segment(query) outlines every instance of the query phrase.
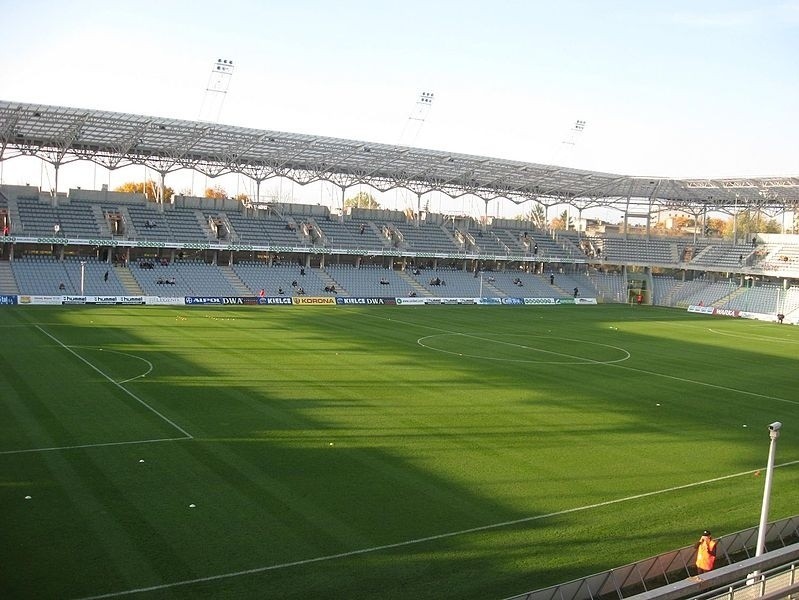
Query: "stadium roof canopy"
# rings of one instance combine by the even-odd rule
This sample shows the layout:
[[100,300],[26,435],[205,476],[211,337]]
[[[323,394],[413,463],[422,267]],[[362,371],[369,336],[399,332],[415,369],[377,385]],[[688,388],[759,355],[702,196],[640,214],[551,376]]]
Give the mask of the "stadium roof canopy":
[[77,159],[89,160],[112,170],[134,164],[147,166],[164,175],[182,169],[191,169],[213,177],[235,172],[260,183],[273,177],[285,177],[301,184],[328,180],[343,189],[365,183],[381,191],[404,187],[420,195],[435,190],[454,197],[470,194],[487,201],[503,197],[518,203],[535,200],[546,205],[570,203],[583,208],[620,203],[658,205],[686,210],[725,210],[745,206],[786,210],[799,206],[799,176],[709,179],[683,179],[629,176],[417,148],[327,137],[87,109],[0,101],[0,161],[20,156],[36,156],[58,167]]

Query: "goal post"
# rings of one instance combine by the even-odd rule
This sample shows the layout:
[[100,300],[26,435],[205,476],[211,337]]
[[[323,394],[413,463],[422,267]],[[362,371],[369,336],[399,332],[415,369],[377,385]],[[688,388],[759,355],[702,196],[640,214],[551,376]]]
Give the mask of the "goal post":
[[627,301],[629,305],[636,305],[651,304],[651,299],[650,292],[647,288],[645,280],[628,280],[627,291]]

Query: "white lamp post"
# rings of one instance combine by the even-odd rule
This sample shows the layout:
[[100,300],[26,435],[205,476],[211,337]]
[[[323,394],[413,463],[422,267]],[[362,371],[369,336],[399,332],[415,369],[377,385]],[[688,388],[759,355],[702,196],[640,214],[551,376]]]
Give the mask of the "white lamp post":
[[[770,437],[770,444],[764,488],[764,492],[757,540],[755,557],[761,556],[765,551],[765,542],[773,474],[775,458],[776,444],[782,426],[781,422],[774,422],[768,426]],[[754,583],[760,575],[760,571],[755,571],[750,576],[748,583]]]
[[776,442],[780,434],[780,430],[782,426],[781,422],[774,422],[768,426],[770,437],[770,444],[764,488],[764,493],[755,556],[757,557],[763,554],[765,550],[765,538],[769,508],[775,458]]

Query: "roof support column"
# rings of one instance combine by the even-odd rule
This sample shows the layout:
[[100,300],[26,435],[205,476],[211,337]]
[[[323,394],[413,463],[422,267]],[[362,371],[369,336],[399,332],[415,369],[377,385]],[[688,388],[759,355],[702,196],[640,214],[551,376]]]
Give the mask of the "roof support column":
[[417,203],[416,218],[414,219],[416,228],[419,228],[421,224],[421,199],[422,193],[417,191]]
[[54,169],[54,187],[52,191],[52,206],[56,206],[57,204],[58,185],[60,161],[53,163]]
[[158,171],[160,178],[158,194],[160,203],[164,205],[165,197],[165,193],[166,189],[165,182],[166,171]]
[[628,193],[626,198],[624,216],[623,236],[625,240],[627,239],[628,229],[628,222],[629,208],[631,197]]

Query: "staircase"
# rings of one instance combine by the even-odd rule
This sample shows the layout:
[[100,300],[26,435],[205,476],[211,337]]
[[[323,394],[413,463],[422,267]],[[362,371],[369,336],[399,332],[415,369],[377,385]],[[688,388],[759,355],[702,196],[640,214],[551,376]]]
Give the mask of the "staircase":
[[749,290],[745,287],[738,287],[729,294],[718,300],[711,305],[718,308],[722,308],[736,298],[744,294]]
[[323,269],[319,269],[317,273],[320,280],[324,283],[326,287],[334,286],[338,293],[345,290],[339,284],[327,271]]
[[226,279],[234,289],[239,296],[253,296],[255,292],[249,289],[231,267],[226,265],[219,265],[218,268]]
[[104,209],[98,204],[92,204],[90,208],[99,229],[101,237],[111,238],[112,236],[111,230]]
[[669,290],[667,294],[663,297],[659,303],[659,305],[668,306],[675,306],[674,301],[675,295],[679,295],[679,292],[685,287],[686,283],[683,281],[678,283]]
[[18,204],[16,198],[8,198],[7,200],[8,216],[10,220],[10,233],[13,235],[23,235],[21,219],[20,218]]
[[143,291],[131,273],[129,268],[121,266],[115,266],[114,270],[119,280],[122,284],[127,294],[133,296],[143,295]]
[[204,234],[209,241],[217,241],[217,237],[212,230],[205,215],[199,210],[195,210],[194,213],[196,220]]
[[133,220],[127,207],[121,204],[118,209],[122,217],[124,226],[124,237],[128,239],[137,239],[137,232],[135,227],[133,223]]
[[422,297],[429,297],[433,295],[425,288],[415,279],[409,275],[404,271],[399,273],[402,280],[414,291],[415,291],[417,296]]
[[0,294],[9,295],[16,295],[20,293],[10,264],[8,261],[0,261]]

